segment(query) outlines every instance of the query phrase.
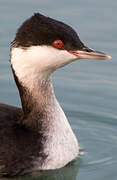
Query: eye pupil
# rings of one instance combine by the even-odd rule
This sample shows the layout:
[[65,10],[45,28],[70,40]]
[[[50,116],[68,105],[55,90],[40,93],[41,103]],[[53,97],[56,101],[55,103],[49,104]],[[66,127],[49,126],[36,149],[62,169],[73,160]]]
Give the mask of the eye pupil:
[[53,42],[53,46],[56,48],[61,49],[64,45],[62,41],[60,40],[56,40]]

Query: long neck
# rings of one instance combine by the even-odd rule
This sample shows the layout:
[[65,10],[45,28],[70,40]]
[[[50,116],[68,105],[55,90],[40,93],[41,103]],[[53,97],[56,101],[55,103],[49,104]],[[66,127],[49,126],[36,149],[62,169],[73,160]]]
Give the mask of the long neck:
[[55,117],[53,117],[55,113],[54,113],[58,105],[54,92],[52,84],[50,78],[48,78],[44,80],[39,80],[35,81],[31,87],[31,89],[22,84],[18,79],[14,73],[15,80],[18,87],[22,105],[23,113],[22,123],[27,125],[31,127],[37,128],[42,126],[42,123],[44,126],[44,120],[51,122],[50,121]]
[[[15,74],[14,73],[15,80],[18,87],[21,99],[23,111],[23,115],[22,119],[20,123],[24,124],[39,133],[39,140],[41,134],[41,141],[43,149],[43,152],[47,157],[42,166],[40,169],[54,169],[63,167],[65,165],[72,160],[77,157],[79,149],[77,141],[75,136],[72,130],[64,113],[56,99],[53,88],[51,82],[49,78],[44,79],[43,81],[38,79],[32,82],[30,82],[30,88],[28,88],[28,86],[23,85],[17,78]],[[40,159],[38,160],[37,158],[36,163],[37,164]]]

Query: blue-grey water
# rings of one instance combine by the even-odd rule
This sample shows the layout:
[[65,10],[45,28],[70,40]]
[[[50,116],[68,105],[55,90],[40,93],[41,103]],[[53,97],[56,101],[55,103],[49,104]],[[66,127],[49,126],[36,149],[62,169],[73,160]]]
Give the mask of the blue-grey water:
[[82,41],[88,46],[94,49],[106,52],[113,57],[111,60],[103,61],[97,61],[81,60],[71,64],[61,69],[54,73],[53,79],[56,95],[66,114],[79,141],[82,154],[78,159],[78,160],[59,170],[46,172],[40,176],[35,175],[31,177],[21,177],[17,179],[63,180],[117,180],[117,1],[112,0],[64,0],[60,1],[54,0],[0,0],[0,102],[16,105],[20,106],[20,102],[17,89],[14,82],[9,63],[9,56],[10,42],[13,40],[16,30],[23,21],[35,12],[39,12],[65,22],[72,26],[79,34]]

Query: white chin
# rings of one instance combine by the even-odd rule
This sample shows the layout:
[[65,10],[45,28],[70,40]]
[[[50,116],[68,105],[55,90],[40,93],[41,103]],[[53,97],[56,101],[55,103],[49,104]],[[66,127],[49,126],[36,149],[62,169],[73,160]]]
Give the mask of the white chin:
[[49,76],[53,71],[77,59],[75,56],[69,53],[65,50],[60,50],[50,46],[46,46],[44,45],[42,46],[32,46],[25,49],[21,47],[16,48],[12,48],[11,53],[11,63],[14,70],[17,76],[22,82],[25,81],[31,81],[31,78],[34,82],[34,79],[38,77],[45,78]]

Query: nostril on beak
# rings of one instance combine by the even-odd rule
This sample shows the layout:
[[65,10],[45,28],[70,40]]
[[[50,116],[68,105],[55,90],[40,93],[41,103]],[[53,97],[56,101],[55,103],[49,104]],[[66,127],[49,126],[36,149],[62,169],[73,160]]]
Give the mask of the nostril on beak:
[[93,49],[86,47],[85,47],[82,49],[86,52],[90,52],[95,51]]

